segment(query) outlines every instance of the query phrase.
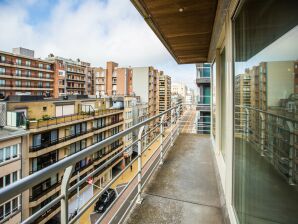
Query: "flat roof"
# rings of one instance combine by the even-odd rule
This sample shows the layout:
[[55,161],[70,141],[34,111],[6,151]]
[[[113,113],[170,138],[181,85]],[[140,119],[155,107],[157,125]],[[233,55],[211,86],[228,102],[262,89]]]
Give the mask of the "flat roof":
[[2,127],[4,128],[0,128],[0,141],[7,140],[12,138],[19,137],[26,135],[28,132],[26,130],[19,128],[14,128],[6,127]]

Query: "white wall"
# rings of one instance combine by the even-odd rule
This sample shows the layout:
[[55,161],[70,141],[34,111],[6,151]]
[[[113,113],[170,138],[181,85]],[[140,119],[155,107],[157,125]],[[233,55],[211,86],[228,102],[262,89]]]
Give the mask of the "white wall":
[[145,103],[148,103],[149,95],[149,67],[137,67],[133,68],[133,79],[132,77],[133,83],[133,88],[134,92],[136,95],[141,97],[141,101]]

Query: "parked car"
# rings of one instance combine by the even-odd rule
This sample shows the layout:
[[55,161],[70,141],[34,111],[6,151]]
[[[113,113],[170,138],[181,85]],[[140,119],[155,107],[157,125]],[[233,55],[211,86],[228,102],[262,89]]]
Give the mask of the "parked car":
[[115,199],[116,197],[116,193],[114,189],[109,189],[104,192],[96,203],[95,208],[94,207],[95,212],[103,213],[110,205]]

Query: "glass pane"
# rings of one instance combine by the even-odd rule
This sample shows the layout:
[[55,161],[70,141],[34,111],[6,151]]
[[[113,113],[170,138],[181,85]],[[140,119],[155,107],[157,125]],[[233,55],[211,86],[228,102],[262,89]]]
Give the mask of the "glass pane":
[[0,163],[4,161],[4,149],[2,149],[4,148],[0,149]]
[[234,23],[235,50],[234,79],[234,164],[233,203],[240,223],[275,224],[285,223],[290,224],[298,223],[298,138],[297,134],[298,128],[298,93],[297,88],[298,82],[296,78],[298,61],[298,15],[297,11],[298,1],[291,0],[285,1],[277,0],[265,1],[245,0],[237,14]]
[[6,147],[5,150],[5,160],[10,160],[11,156],[11,152],[10,147]]

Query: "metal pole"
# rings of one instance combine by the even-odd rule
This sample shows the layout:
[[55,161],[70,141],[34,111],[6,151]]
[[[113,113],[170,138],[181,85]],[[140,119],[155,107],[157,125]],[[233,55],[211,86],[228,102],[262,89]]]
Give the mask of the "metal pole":
[[[80,201],[79,203],[80,199],[80,191],[79,193],[80,189],[80,187],[78,184],[77,191],[77,208],[76,209],[78,213],[79,209],[79,207]],[[79,170],[77,173],[77,184],[80,180]]]
[[141,204],[142,202],[142,198],[141,194],[142,188],[142,134],[144,130],[144,126],[143,126],[139,129],[138,140],[138,194],[136,203]]
[[63,195],[63,197],[61,200],[61,214],[60,221],[61,219],[61,224],[68,224],[68,194],[69,182],[72,175],[73,170],[73,166],[70,166],[66,168],[64,173],[61,185],[61,195]]
[[164,116],[166,115],[162,115],[160,122],[160,134],[161,132],[160,137],[160,165],[164,164],[163,163],[163,140],[164,128],[163,124],[164,120]]

